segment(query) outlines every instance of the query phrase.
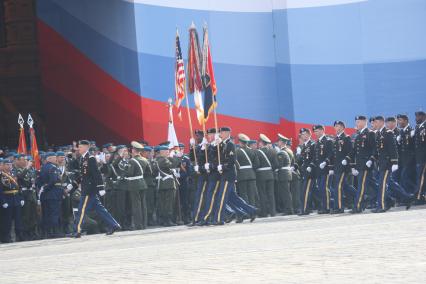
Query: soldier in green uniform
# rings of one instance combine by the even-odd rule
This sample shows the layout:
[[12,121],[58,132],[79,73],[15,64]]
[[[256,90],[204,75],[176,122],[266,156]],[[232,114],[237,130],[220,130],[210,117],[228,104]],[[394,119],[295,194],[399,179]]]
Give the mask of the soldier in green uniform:
[[256,152],[259,160],[259,167],[260,168],[256,169],[257,186],[259,194],[261,209],[261,214],[264,218],[269,215],[274,217],[276,213],[275,205],[274,186],[274,176],[273,172],[277,167],[277,155],[273,148],[272,150],[271,140],[264,134],[260,134],[259,144],[259,148]]
[[125,178],[127,182],[127,189],[129,198],[131,218],[131,227],[137,230],[141,229],[145,229],[147,226],[147,211],[145,195],[146,194],[147,186],[144,178],[144,174],[148,167],[149,163],[147,159],[141,156],[141,151],[142,153],[144,147],[139,143],[135,141],[131,142],[132,150],[132,157],[129,161],[129,166],[128,166],[125,174]]
[[158,146],[158,155],[156,159],[155,169],[157,176],[158,203],[159,223],[164,226],[172,226],[177,225],[173,221],[173,207],[174,197],[176,190],[176,181],[172,171],[173,165],[168,157],[169,153],[169,150],[167,146]]
[[237,177],[237,189],[239,196],[245,200],[248,203],[252,205],[257,206],[258,194],[256,183],[256,174],[255,170],[259,167],[259,159],[257,155],[254,150],[250,149],[247,144],[251,139],[246,135],[241,132],[238,136],[239,143],[239,147],[236,151]]
[[291,159],[286,149],[287,147],[287,142],[289,139],[282,135],[278,133],[278,140],[277,144],[280,150],[277,155],[278,166],[277,170],[278,186],[278,192],[280,207],[282,210],[284,215],[290,215],[294,214],[293,204],[292,200],[292,196],[290,190],[290,186],[292,178],[291,165]]
[[141,154],[143,158],[145,158],[148,162],[146,170],[144,172],[144,178],[147,185],[146,195],[147,217],[147,225],[152,226],[156,225],[156,182],[153,171],[153,151],[152,147],[148,146],[144,146]]
[[22,215],[23,237],[24,240],[32,240],[37,238],[37,205],[37,199],[35,190],[33,185],[35,177],[35,171],[32,167],[32,163],[26,160],[25,155],[18,155],[15,164],[15,172],[18,184],[22,192],[22,197],[24,201],[24,205],[22,209]]
[[66,160],[64,152],[60,151],[56,153],[57,159],[57,166],[60,172],[60,179],[59,184],[61,182],[64,193],[62,203],[62,215],[61,222],[62,228],[65,234],[68,234],[72,232],[73,219],[72,210],[72,203],[71,199],[70,194],[74,187],[72,183],[71,176],[70,172],[68,171],[67,166]]

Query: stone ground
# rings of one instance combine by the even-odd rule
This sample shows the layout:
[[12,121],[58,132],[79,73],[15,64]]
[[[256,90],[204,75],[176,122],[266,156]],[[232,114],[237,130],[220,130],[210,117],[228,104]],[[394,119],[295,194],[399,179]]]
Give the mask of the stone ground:
[[105,283],[109,282],[130,283],[140,282],[149,283],[316,283],[426,283],[426,207],[422,206],[406,211],[401,208],[382,214],[294,216],[259,219],[253,223],[233,224],[217,227],[177,227],[118,233],[111,236],[100,235],[86,236],[81,239],[59,239],[0,245],[0,283]]

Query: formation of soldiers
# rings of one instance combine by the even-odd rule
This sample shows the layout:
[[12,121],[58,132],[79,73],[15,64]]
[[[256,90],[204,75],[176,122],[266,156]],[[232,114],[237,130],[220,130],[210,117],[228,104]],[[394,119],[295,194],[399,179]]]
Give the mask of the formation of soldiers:
[[152,148],[146,141],[132,141],[130,146],[107,144],[98,149],[95,142],[83,140],[78,143],[42,153],[42,167],[40,171],[34,169],[31,157],[6,151],[0,161],[0,241],[5,242],[63,237],[73,232],[72,236],[79,237],[83,231],[89,234],[104,232],[111,234],[116,230],[140,230],[151,226],[198,225],[223,225],[234,220],[239,223],[261,217],[296,214],[307,215],[315,210],[320,214],[341,214],[348,210],[352,213],[360,213],[367,209],[377,213],[385,212],[394,206],[405,206],[407,210],[413,205],[425,203],[426,152],[426,116],[423,111],[415,112],[416,126],[410,126],[407,114],[386,118],[379,116],[370,118],[360,115],[355,118],[356,132],[351,136],[345,133],[345,122],[334,121],[335,136],[326,135],[324,125],[314,125],[312,129],[302,128],[299,132],[299,143],[293,153],[290,139],[278,133],[275,142],[262,133],[255,141],[242,133],[232,138],[230,127],[208,129],[205,133],[197,129],[186,152],[183,144],[170,149],[168,141]]

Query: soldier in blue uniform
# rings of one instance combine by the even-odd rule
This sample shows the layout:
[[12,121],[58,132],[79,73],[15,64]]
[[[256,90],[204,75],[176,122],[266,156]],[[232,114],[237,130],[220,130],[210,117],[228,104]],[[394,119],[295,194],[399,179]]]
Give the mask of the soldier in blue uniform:
[[415,163],[416,165],[415,158],[414,139],[411,134],[413,129],[410,125],[408,116],[404,114],[397,114],[398,125],[400,130],[400,132],[396,139],[399,146],[399,155],[400,177],[400,184],[407,192],[414,193],[416,188],[415,181]]
[[301,194],[300,215],[308,215],[310,212],[310,207],[311,197],[312,191],[315,186],[315,180],[313,164],[314,158],[314,147],[315,143],[311,139],[311,133],[310,129],[306,128],[301,128],[299,132],[300,133],[300,137],[303,143],[300,147],[300,153],[298,161],[298,167],[301,171],[303,182]]
[[424,197],[426,185],[425,179],[426,179],[426,123],[426,115],[424,111],[419,111],[415,113],[416,121],[417,125],[414,131],[412,131],[412,136],[414,137],[415,151],[416,163],[417,183],[417,188],[416,192],[417,200],[422,202],[424,201]]
[[5,243],[12,242],[11,234],[12,223],[14,223],[15,229],[16,241],[23,241],[22,232],[21,213],[21,209],[24,205],[24,201],[21,195],[16,177],[12,176],[12,161],[7,159],[3,161],[2,171],[0,173],[0,200],[1,218],[0,227],[1,229],[0,240]]
[[98,195],[103,196],[105,193],[104,185],[102,177],[97,165],[95,157],[89,154],[90,141],[82,140],[79,143],[78,149],[81,156],[80,165],[80,174],[81,179],[80,183],[81,189],[81,196],[78,208],[78,211],[75,217],[74,232],[73,237],[77,238],[81,238],[81,229],[86,212],[94,209],[98,215],[109,227],[106,235],[110,235],[122,228],[100,202]]
[[321,201],[320,209],[318,211],[319,214],[325,214],[330,213],[330,197],[331,177],[328,170],[332,168],[333,148],[333,144],[332,140],[327,137],[326,138],[324,126],[320,125],[314,125],[313,130],[317,139],[314,148],[314,160],[313,166],[315,173],[319,193]]
[[330,174],[334,174],[334,178],[333,189],[332,193],[334,202],[333,205],[333,213],[335,214],[344,213],[343,195],[345,195],[355,198],[356,193],[356,189],[348,182],[348,178],[350,171],[351,156],[353,145],[350,137],[345,132],[345,123],[342,121],[334,121],[334,128],[336,132],[336,137],[334,141],[333,148],[334,155],[333,158],[333,164],[334,166],[332,170],[330,170]]

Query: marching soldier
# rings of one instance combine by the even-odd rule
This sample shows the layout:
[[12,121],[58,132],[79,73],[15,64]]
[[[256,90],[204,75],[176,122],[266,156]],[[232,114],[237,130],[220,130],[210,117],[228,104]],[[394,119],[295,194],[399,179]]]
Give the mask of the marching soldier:
[[412,131],[412,136],[414,137],[415,151],[416,163],[417,183],[416,196],[418,201],[424,201],[424,196],[426,184],[425,180],[426,178],[426,119],[426,115],[424,111],[419,111],[415,113],[416,121],[417,125],[414,131]]
[[181,208],[182,219],[185,225],[186,224],[190,223],[191,217],[191,208],[190,189],[191,191],[190,184],[190,180],[192,176],[193,170],[192,164],[189,156],[184,153],[185,146],[183,143],[179,143],[180,150],[178,155],[181,160],[180,164],[179,179],[179,197]]
[[239,145],[240,146],[236,151],[237,175],[237,184],[238,194],[248,203],[252,205],[257,205],[258,201],[258,193],[256,183],[256,174],[255,170],[259,167],[259,159],[255,151],[249,148],[247,144],[248,144],[250,140],[248,136],[242,133],[238,135]]
[[158,204],[158,209],[159,221],[160,225],[167,226],[173,226],[177,225],[173,221],[173,204],[175,192],[177,187],[176,183],[175,178],[172,171],[173,165],[169,158],[169,150],[167,146],[156,146],[159,153],[156,158],[155,169],[154,169],[157,175],[156,180],[157,178]]
[[299,211],[300,205],[300,174],[297,163],[296,162],[296,158],[294,153],[291,148],[292,141],[288,138],[284,137],[285,143],[283,148],[282,149],[288,153],[290,160],[291,176],[292,174],[290,185],[290,189],[292,201],[293,211],[295,213]]
[[275,204],[274,185],[274,171],[277,167],[277,157],[276,153],[272,148],[271,141],[265,134],[260,134],[258,143],[260,148],[256,151],[259,161],[259,168],[256,169],[257,179],[257,186],[259,195],[261,211],[262,216],[266,217],[269,214],[272,218],[276,213]]
[[22,233],[22,229],[21,210],[25,203],[22,198],[18,183],[16,179],[12,174],[12,166],[13,162],[7,159],[3,161],[2,171],[0,173],[0,194],[1,216],[1,231],[0,238],[1,242],[6,243],[12,242],[11,235],[12,223],[14,223],[15,229],[16,241],[23,241]]
[[94,210],[101,219],[107,224],[109,228],[106,234],[111,235],[116,231],[121,229],[121,227],[117,222],[105,208],[100,201],[98,195],[101,196],[105,195],[104,183],[96,162],[96,158],[92,155],[89,154],[90,142],[86,140],[79,141],[78,150],[81,156],[80,161],[80,179],[81,196],[78,207],[78,210],[75,217],[73,238],[80,238],[82,227],[85,221],[85,215],[90,211]]
[[306,128],[301,128],[299,132],[302,143],[299,149],[300,152],[298,161],[302,176],[303,183],[302,187],[301,196],[300,215],[308,215],[311,211],[310,207],[312,191],[315,185],[315,178],[313,170],[314,152],[314,147],[315,143],[311,139],[311,133],[310,129]]
[[59,183],[61,183],[63,191],[62,203],[61,206],[62,210],[61,221],[61,225],[66,235],[72,232],[73,215],[73,211],[71,197],[71,192],[75,189],[72,181],[70,176],[70,172],[68,171],[66,158],[64,152],[60,151],[56,153],[57,159],[57,166],[59,170],[60,175],[60,179]]
[[156,185],[153,168],[153,151],[152,147],[148,146],[144,146],[141,153],[143,158],[145,158],[148,163],[145,171],[144,172],[144,178],[147,185],[146,197],[147,215],[147,226],[154,226],[156,218]]
[[277,155],[278,166],[277,170],[278,186],[278,201],[280,204],[280,206],[283,210],[283,215],[290,215],[294,214],[293,204],[292,197],[290,189],[290,185],[292,180],[291,159],[289,154],[287,150],[287,143],[289,139],[282,135],[278,133],[278,141],[277,143],[280,150]]
[[399,145],[399,161],[401,174],[400,175],[400,184],[406,191],[411,193],[415,193],[415,175],[415,149],[414,140],[411,134],[413,129],[410,125],[409,122],[408,116],[400,113],[397,117],[398,123],[400,129],[400,133],[396,138]]
[[334,121],[334,127],[336,135],[333,145],[334,151],[333,161],[334,167],[331,169],[329,174],[334,175],[334,184],[332,193],[334,202],[333,207],[333,213],[335,214],[344,213],[343,195],[347,195],[352,197],[352,201],[354,199],[356,194],[356,190],[353,186],[349,184],[348,177],[350,173],[350,169],[351,157],[353,146],[351,139],[345,132],[345,123],[342,121]]
[[147,188],[147,186],[144,178],[144,174],[148,167],[149,163],[146,159],[141,156],[144,147],[139,143],[135,141],[131,142],[132,150],[132,157],[129,161],[129,166],[128,166],[125,174],[125,178],[127,182],[127,187],[130,205],[131,225],[132,228],[138,230],[147,228],[147,211],[145,195]]

